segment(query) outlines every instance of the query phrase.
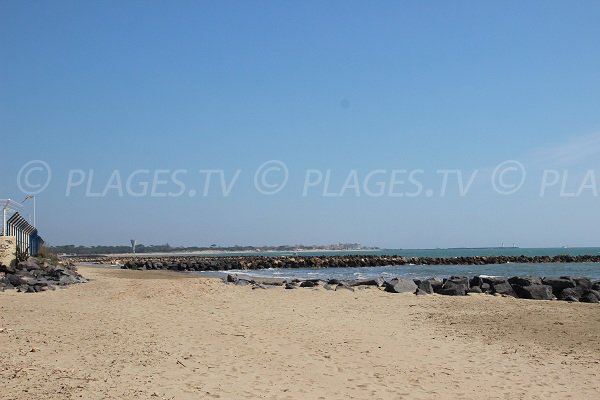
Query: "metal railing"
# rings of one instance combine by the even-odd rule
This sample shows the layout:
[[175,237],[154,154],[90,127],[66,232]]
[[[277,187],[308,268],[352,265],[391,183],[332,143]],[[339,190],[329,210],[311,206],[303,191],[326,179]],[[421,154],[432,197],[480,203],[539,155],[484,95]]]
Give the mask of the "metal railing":
[[[37,228],[32,225],[16,211],[14,214],[4,223],[3,230],[4,236],[14,236],[16,239],[16,243],[20,250],[21,251],[27,251],[30,256],[37,256],[44,242],[42,238],[38,234]],[[3,217],[5,220],[6,216],[6,211],[5,209]]]

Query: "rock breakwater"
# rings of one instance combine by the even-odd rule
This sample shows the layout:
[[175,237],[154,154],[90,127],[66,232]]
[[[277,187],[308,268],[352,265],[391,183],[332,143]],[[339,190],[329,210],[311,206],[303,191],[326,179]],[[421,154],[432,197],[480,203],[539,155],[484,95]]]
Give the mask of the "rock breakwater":
[[75,267],[68,265],[55,265],[46,261],[31,258],[26,261],[23,261],[14,266],[10,266],[0,265],[0,292],[9,289],[15,289],[20,292],[33,293],[51,290],[68,285],[88,282],[85,278],[78,273]]
[[415,257],[368,255],[324,255],[320,256],[224,256],[220,257],[182,256],[147,257],[142,256],[121,258],[99,257],[80,257],[69,259],[73,262],[96,262],[108,264],[119,264],[128,269],[166,269],[180,271],[222,271],[235,269],[242,270],[250,270],[274,268],[337,268],[415,265],[482,265],[516,263],[584,263],[589,262],[600,263],[600,255],[580,255],[576,256],[568,255],[544,256],[483,256],[461,257]]
[[565,276],[554,278],[524,277],[485,277],[475,276],[471,278],[454,276],[440,280],[433,278],[423,280],[415,279],[395,278],[388,280],[381,278],[365,280],[344,280],[332,279],[328,280],[312,279],[305,280],[293,279],[261,278],[251,278],[229,273],[225,281],[230,284],[245,286],[250,286],[254,289],[264,289],[282,287],[286,289],[307,288],[321,288],[334,291],[362,289],[373,287],[389,293],[413,293],[417,295],[426,295],[435,294],[453,296],[465,296],[471,293],[478,294],[486,294],[535,300],[561,300],[574,302],[595,303],[600,303],[600,281],[592,281],[587,278],[576,278]]

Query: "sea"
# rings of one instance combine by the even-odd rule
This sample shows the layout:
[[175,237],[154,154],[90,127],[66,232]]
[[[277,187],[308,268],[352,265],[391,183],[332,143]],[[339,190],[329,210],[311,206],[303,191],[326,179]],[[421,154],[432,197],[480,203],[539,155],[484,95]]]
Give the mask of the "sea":
[[[259,277],[311,279],[367,279],[381,277],[387,278],[400,277],[419,279],[434,277],[442,278],[452,276],[500,276],[504,277],[519,276],[530,276],[549,277],[562,276],[585,277],[600,281],[600,263],[508,263],[504,264],[476,265],[414,265],[371,267],[329,268],[285,269],[274,268],[255,270],[235,270],[216,272],[198,272],[202,275],[215,276],[224,276],[231,273],[249,277]],[[499,248],[463,248],[441,249],[394,249],[350,251],[331,251],[323,252],[315,251],[298,253],[290,252],[258,252],[251,255],[264,256],[288,256],[299,255],[303,256],[336,255],[395,255],[407,257],[441,257],[446,258],[476,256],[513,256],[600,255],[600,247],[558,248],[527,248],[501,247]],[[229,254],[230,255],[249,255],[247,253]]]

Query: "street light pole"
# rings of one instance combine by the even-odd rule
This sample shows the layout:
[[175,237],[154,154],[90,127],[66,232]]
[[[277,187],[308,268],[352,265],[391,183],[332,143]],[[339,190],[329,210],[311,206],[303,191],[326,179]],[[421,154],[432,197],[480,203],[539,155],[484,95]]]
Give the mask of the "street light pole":
[[36,196],[32,195],[27,195],[23,201],[20,203],[24,203],[26,200],[31,199],[33,200],[33,226],[36,227]]

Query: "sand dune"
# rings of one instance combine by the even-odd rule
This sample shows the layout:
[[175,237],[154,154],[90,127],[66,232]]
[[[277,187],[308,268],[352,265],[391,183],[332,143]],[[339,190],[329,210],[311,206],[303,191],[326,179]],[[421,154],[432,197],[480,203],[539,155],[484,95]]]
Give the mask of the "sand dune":
[[57,291],[34,294],[0,293],[0,399],[187,399],[213,398],[230,399],[253,398],[276,399],[516,399],[596,399],[600,390],[600,309],[599,305],[533,301],[479,295],[462,298],[389,294],[375,288],[337,292],[309,289],[286,290],[228,286],[218,280],[195,278],[170,272],[112,270],[88,267],[79,269],[92,282]]

